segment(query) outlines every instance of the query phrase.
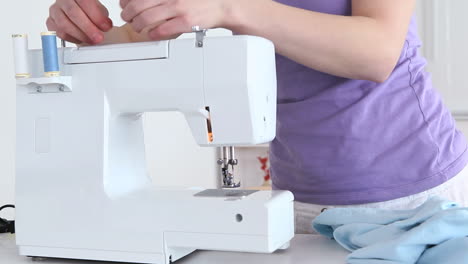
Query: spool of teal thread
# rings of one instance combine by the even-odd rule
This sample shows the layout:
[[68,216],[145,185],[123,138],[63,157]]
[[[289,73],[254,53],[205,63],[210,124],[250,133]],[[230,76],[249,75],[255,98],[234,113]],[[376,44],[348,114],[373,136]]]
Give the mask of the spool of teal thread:
[[44,32],[41,34],[42,46],[43,56],[44,68],[44,72],[46,77],[53,77],[60,76],[59,63],[58,58],[57,39],[56,32]]

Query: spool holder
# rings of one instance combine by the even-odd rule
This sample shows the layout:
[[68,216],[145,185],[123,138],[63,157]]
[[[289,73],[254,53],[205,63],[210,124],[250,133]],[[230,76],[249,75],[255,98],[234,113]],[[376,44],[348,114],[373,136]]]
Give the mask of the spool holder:
[[[64,76],[48,77],[42,76],[44,77],[30,78],[20,78],[16,79],[16,84],[22,86],[26,86],[30,93],[36,94],[47,93],[57,93],[72,92],[72,76]],[[62,39],[62,52],[64,52],[66,45],[65,41]]]
[[72,76],[59,76],[57,77],[49,77],[29,78],[25,78],[17,79],[17,85],[26,86],[30,93],[55,93],[72,92]]

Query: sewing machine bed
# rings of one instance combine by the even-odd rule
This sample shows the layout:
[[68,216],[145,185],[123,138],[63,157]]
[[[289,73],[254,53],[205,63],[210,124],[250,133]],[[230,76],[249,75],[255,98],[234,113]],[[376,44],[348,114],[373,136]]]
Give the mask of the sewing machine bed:
[[[230,252],[198,251],[174,263],[177,264],[216,264],[220,263],[229,264],[236,264],[240,263],[247,264],[261,263],[278,264],[312,264],[316,263],[337,264],[346,264],[345,260],[348,252],[340,247],[338,244],[333,241],[323,237],[315,235],[297,235],[291,242],[291,247],[286,250],[281,250],[271,254],[238,253]],[[15,244],[15,235],[0,235],[0,263],[17,264],[39,263],[30,258],[19,256]],[[104,262],[75,260],[53,259],[43,259],[40,264],[99,264],[114,263],[112,262]]]

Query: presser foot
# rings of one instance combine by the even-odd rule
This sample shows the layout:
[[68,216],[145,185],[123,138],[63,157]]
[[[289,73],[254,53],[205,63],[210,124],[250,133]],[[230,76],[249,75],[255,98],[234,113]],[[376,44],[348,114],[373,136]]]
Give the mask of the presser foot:
[[234,172],[234,165],[237,165],[237,160],[230,160],[226,163],[222,161],[224,160],[219,160],[218,163],[222,166],[221,170],[222,178],[222,188],[239,188],[241,185],[241,183],[235,181]]
[[222,188],[238,188],[242,185],[241,184],[240,182],[236,183],[234,180],[234,178],[231,174],[230,176],[224,176],[223,180],[223,184]]
[[222,183],[222,188],[238,188],[242,185],[241,184],[240,182],[235,183],[234,172],[235,166],[238,165],[238,160],[235,158],[234,147],[223,147],[221,152],[222,156],[217,162],[221,167]]

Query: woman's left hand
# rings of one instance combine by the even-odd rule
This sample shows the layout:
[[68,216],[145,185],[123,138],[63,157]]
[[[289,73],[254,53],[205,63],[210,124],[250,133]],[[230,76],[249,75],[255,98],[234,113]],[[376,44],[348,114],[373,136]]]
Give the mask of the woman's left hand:
[[139,0],[119,0],[123,10],[121,15],[123,19],[131,25],[135,31],[139,33],[147,31],[150,38],[155,40],[167,39],[183,33],[191,32],[193,26],[197,26],[208,29],[210,28],[227,27],[229,18],[228,17],[232,4],[239,0]]

